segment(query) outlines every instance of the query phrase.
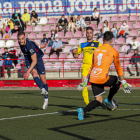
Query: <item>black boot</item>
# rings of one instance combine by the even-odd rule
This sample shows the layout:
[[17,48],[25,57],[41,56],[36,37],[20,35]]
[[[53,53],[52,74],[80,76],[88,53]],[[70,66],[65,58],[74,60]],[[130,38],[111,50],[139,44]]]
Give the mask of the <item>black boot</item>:
[[127,66],[127,70],[130,75],[128,76],[133,76],[134,75]]

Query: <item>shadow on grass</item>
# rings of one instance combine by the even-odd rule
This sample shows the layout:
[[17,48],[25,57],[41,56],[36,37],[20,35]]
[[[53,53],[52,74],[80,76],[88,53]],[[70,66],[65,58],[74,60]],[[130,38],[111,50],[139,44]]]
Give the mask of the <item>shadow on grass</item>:
[[9,138],[4,136],[0,135],[0,139],[3,140],[13,140]]
[[[132,115],[125,116],[121,117],[115,117],[113,118],[108,115],[103,115],[95,114],[93,115],[97,116],[110,117],[106,119],[97,120],[97,121],[84,122],[84,120],[82,121],[78,121],[80,122],[75,124],[69,125],[67,125],[59,127],[49,128],[49,130],[51,130],[55,132],[59,132],[59,133],[68,135],[72,137],[81,139],[86,140],[94,140],[92,137],[92,139],[84,136],[78,135],[80,134],[75,134],[71,132],[67,132],[67,128],[71,128],[79,126],[84,127],[85,125],[99,123],[99,124],[103,122],[106,122],[114,120],[118,120],[122,119],[120,120],[130,121],[130,120],[127,119],[130,119],[132,117],[137,117],[139,116],[140,118],[140,114]],[[62,114],[66,114],[69,115],[67,114],[75,115],[78,113],[76,112],[67,112]],[[63,129],[65,130],[60,130]],[[132,119],[131,122],[132,121],[133,121]]]
[[40,110],[42,109],[35,106],[33,107],[22,106],[12,105],[0,105],[0,107],[10,107],[8,108],[12,109],[16,108],[19,109],[17,108],[22,109],[35,110]]
[[[71,100],[71,99],[74,99],[74,100],[83,100],[82,98],[81,99],[78,99],[78,98],[72,98],[72,97],[64,97],[64,96],[54,96],[54,95],[49,95],[49,97],[54,97],[54,98],[70,99]],[[81,96],[81,97],[83,97]]]
[[53,106],[56,107],[54,106],[59,107],[71,109],[77,109],[78,107],[74,105],[63,105],[53,104],[49,104],[49,106]]

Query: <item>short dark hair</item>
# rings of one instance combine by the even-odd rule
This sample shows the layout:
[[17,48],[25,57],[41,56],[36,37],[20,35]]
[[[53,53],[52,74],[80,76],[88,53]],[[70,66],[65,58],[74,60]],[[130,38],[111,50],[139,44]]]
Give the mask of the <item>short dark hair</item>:
[[80,16],[79,14],[78,16]]
[[64,15],[65,14],[61,15],[64,16]]
[[46,36],[46,34],[43,34],[43,36]]
[[86,27],[86,33],[87,31],[88,30],[92,30],[93,32],[93,28],[89,26],[90,27]]
[[26,9],[25,9],[23,10],[28,10]]
[[110,31],[108,31],[104,33],[104,39],[103,37],[104,41],[108,41],[112,40],[113,36],[113,33]]
[[97,7],[95,7],[94,10],[97,10]]
[[8,50],[8,48],[6,47],[3,48]]
[[25,37],[25,32],[21,31],[20,33],[19,31],[17,36],[24,35]]

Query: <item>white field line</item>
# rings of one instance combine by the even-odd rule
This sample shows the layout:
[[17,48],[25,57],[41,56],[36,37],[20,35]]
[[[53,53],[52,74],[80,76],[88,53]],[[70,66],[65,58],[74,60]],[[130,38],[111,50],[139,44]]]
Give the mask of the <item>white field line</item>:
[[24,118],[32,117],[41,116],[48,115],[61,113],[66,112],[73,112],[78,110],[69,110],[69,111],[55,112],[50,113],[36,114],[32,115],[20,116],[7,118],[1,118],[0,121],[5,120],[11,120],[15,119]]
[[[14,99],[18,98],[16,99],[25,98],[42,98],[42,96],[26,97],[20,97],[17,96],[13,97],[0,97],[1,98],[10,98],[8,99],[13,98],[13,99],[16,98]],[[116,99],[116,97],[119,98],[127,98],[125,97],[132,98],[130,97],[135,98],[140,98],[140,96],[115,96]],[[82,98],[82,96],[60,96],[58,97],[67,98]],[[54,98],[50,96],[49,98]],[[88,96],[91,97],[95,97],[93,96]],[[103,97],[104,97],[104,96],[103,95]]]
[[[31,115],[21,116],[13,117],[5,118],[1,118],[0,121],[9,120],[17,119],[24,118],[35,117],[40,116],[49,115],[61,113],[66,112],[73,112],[78,110],[69,110],[69,111],[55,112],[49,113],[37,114]],[[128,111],[132,110],[139,111],[140,109],[116,109],[119,111]],[[94,109],[97,110],[102,110],[100,109]]]

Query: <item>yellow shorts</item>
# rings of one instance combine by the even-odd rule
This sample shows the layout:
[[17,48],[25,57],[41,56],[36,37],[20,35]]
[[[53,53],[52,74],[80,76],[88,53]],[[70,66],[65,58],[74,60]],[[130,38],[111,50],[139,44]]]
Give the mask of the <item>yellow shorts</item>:
[[91,67],[91,65],[87,64],[83,64],[81,68],[82,76],[87,76],[89,71]]

